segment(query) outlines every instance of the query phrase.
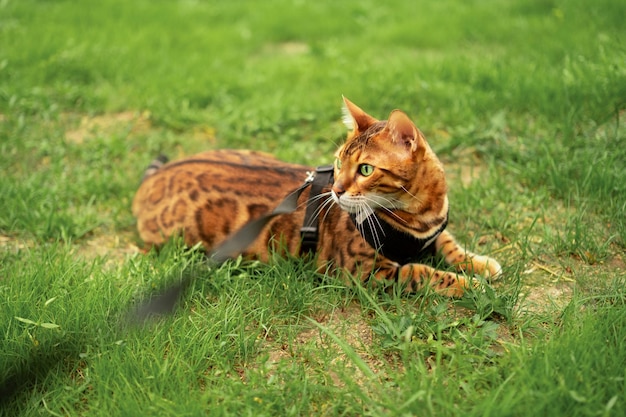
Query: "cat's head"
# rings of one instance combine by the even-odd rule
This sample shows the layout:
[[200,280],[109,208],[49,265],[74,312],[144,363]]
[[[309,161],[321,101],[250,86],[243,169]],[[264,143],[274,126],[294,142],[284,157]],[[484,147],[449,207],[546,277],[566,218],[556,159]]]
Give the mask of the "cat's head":
[[377,209],[416,212],[423,211],[426,204],[440,206],[446,198],[447,189],[442,166],[419,130],[404,112],[397,110],[392,111],[387,120],[378,121],[344,97],[343,120],[349,130],[346,142],[336,151],[334,182],[332,189],[333,198],[344,210],[357,214]]

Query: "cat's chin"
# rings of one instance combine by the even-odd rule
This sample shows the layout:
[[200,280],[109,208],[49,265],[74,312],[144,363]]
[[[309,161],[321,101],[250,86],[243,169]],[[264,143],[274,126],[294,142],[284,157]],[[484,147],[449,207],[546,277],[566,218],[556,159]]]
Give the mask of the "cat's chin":
[[337,203],[341,210],[345,211],[351,214],[358,214],[359,210],[358,207],[352,205],[346,204],[340,201],[335,200],[336,204]]

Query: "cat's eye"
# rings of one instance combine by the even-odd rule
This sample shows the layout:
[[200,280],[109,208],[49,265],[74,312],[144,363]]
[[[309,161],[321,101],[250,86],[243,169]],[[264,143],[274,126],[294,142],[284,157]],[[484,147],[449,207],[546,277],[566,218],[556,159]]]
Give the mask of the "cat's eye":
[[336,159],[335,163],[337,170],[341,170],[341,161],[340,159]]
[[366,176],[366,177],[371,175],[374,171],[374,167],[372,165],[366,164],[361,164],[359,167],[359,171],[361,175]]

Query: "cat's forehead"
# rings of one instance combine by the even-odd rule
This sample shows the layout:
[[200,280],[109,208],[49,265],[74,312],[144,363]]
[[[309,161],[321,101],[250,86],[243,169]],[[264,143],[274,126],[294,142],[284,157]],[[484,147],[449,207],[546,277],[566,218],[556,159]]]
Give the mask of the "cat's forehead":
[[386,121],[378,121],[370,126],[363,132],[359,132],[355,135],[349,138],[343,146],[338,151],[337,156],[341,158],[347,158],[355,156],[367,149],[370,144],[372,138],[378,134],[383,130],[387,123]]

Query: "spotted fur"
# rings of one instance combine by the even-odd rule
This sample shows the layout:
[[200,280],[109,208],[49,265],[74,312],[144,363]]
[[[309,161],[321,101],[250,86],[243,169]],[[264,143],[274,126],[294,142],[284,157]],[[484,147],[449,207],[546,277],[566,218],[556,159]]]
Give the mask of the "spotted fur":
[[[316,254],[319,269],[340,268],[364,280],[371,276],[380,281],[401,281],[409,291],[429,285],[437,291],[450,296],[460,296],[470,284],[469,275],[478,274],[495,279],[502,271],[495,259],[465,251],[446,230],[441,231],[447,221],[448,209],[447,187],[443,167],[421,133],[404,112],[395,109],[386,121],[378,121],[344,98],[344,122],[351,129],[344,144],[336,152],[334,183],[318,197],[322,200],[317,215],[319,238]],[[291,191],[300,185],[313,168],[280,161],[264,153],[248,151],[217,150],[202,153],[174,162],[152,164],[134,198],[132,210],[136,217],[140,236],[148,245],[160,245],[173,236],[182,233],[186,244],[191,246],[201,242],[209,251],[248,221],[272,210]],[[382,228],[367,216],[372,213],[395,228],[424,241],[432,242],[432,249],[461,274],[440,270],[421,263],[398,264],[381,255],[365,241],[360,232],[366,228],[379,240]],[[307,189],[300,198],[298,211],[274,218],[243,255],[247,257],[268,261],[271,251],[286,251],[293,255],[299,254],[300,234],[308,193]]]

